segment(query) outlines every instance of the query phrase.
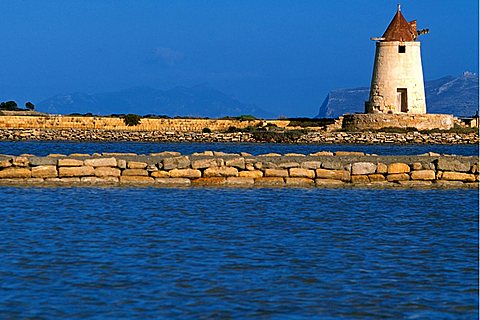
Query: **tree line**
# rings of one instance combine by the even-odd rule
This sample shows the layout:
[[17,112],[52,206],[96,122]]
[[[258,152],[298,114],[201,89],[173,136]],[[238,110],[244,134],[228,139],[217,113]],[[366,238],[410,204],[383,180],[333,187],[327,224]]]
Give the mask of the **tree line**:
[[29,102],[26,102],[25,105],[25,109],[20,108],[15,101],[7,101],[5,102],[0,102],[0,110],[11,111],[21,111],[28,110],[33,111],[35,107],[33,103]]

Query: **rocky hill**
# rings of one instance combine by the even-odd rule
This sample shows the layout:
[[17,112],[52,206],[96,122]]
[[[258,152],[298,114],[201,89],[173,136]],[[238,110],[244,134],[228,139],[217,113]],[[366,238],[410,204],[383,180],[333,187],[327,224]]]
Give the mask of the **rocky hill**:
[[[427,113],[453,114],[456,116],[472,116],[478,111],[479,105],[479,78],[477,74],[466,72],[458,77],[448,76],[435,80],[425,82],[425,88],[427,103]],[[331,91],[324,100],[320,108],[317,118],[324,118],[337,117],[343,114],[348,113],[364,113],[364,102],[368,100],[369,92],[369,87],[360,87],[351,89],[339,89]]]
[[215,118],[227,116],[252,115],[263,118],[272,118],[274,115],[254,105],[244,103],[233,97],[207,86],[179,87],[168,90],[160,90],[147,87],[138,87],[120,91],[95,94],[77,93],[56,95],[38,103],[37,109],[45,112],[58,114],[85,113],[91,113],[100,115],[133,113],[143,115],[150,114],[159,115],[205,117]]

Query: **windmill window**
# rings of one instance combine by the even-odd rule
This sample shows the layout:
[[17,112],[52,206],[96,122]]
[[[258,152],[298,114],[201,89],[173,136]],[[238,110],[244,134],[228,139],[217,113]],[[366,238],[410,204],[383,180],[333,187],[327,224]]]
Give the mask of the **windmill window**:
[[406,51],[406,46],[404,45],[400,45],[398,48],[398,52],[401,53],[405,53]]

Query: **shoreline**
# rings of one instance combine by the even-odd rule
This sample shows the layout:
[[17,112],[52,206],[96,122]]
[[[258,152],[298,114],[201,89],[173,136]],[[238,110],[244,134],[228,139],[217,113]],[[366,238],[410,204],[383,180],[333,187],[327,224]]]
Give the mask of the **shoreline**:
[[16,156],[0,155],[0,185],[5,186],[93,186],[193,187],[281,188],[285,187],[304,188],[348,188],[352,187],[371,188],[417,188],[424,189],[447,188],[479,188],[479,171],[478,156],[427,155],[409,156],[387,156],[369,155],[362,152],[330,152],[322,151],[307,155],[298,153],[280,154],[272,153],[254,156],[243,152],[234,154],[230,153],[206,151],[185,156],[172,150],[148,155],[138,155],[130,153],[74,154],[67,156],[58,154],[41,157],[30,155]]
[[400,133],[378,132],[334,132],[316,131],[304,133],[300,131],[271,132],[267,131],[258,133],[242,132],[225,133],[221,132],[206,133],[192,132],[137,131],[106,130],[94,129],[0,129],[0,141],[65,141],[80,142],[113,141],[124,142],[188,142],[259,143],[267,143],[322,144],[395,144],[403,145],[410,144],[439,144],[443,145],[474,144],[480,143],[479,133],[426,133],[414,132]]

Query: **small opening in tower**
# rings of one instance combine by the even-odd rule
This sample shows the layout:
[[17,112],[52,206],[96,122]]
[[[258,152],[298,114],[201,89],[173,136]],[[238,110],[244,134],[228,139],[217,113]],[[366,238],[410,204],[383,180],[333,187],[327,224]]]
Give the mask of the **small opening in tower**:
[[406,51],[406,46],[404,45],[400,45],[398,48],[398,52],[401,53],[405,53]]

